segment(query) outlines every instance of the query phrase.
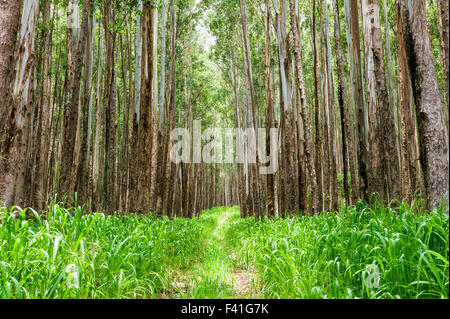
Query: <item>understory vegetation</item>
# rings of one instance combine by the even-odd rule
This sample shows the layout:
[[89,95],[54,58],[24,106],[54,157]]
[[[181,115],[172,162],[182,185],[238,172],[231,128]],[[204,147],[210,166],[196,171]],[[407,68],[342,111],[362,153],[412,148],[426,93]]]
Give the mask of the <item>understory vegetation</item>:
[[15,208],[0,212],[0,298],[244,298],[257,296],[267,298],[448,298],[449,284],[449,216],[444,209],[422,214],[405,205],[394,208],[358,203],[356,207],[343,208],[338,214],[326,213],[319,216],[294,216],[285,219],[277,218],[260,222],[252,218],[240,219],[238,208],[215,208],[203,212],[197,220],[175,219],[135,216],[105,216],[101,214],[86,214],[81,207],[66,208],[63,203],[52,203],[44,216],[32,211]]
[[449,215],[442,208],[428,214],[417,212],[404,204],[395,209],[376,205],[372,207],[359,203],[356,207],[345,208],[337,214],[327,213],[317,217],[299,216],[283,219],[276,219],[261,223],[251,219],[241,220],[237,218],[230,227],[227,236],[228,245],[236,248],[241,259],[245,260],[246,265],[255,265],[264,285],[263,296],[271,298],[404,298],[410,299],[423,298],[449,298]]
[[[0,214],[0,298],[150,298],[163,289],[170,268],[184,269],[190,266],[201,249],[201,229],[198,223],[183,219],[175,219],[172,223],[167,217],[157,220],[152,217],[127,216],[123,217],[107,217],[101,214],[84,215],[81,208],[67,208],[53,203],[45,216],[40,216],[32,211],[21,211],[16,209]],[[30,212],[34,219],[26,219]]]

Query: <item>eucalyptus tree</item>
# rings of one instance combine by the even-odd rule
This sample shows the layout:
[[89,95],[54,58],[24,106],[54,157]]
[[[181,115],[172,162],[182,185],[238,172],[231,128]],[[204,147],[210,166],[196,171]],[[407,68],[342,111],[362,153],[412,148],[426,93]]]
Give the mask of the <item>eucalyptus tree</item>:
[[385,200],[400,198],[401,194],[401,181],[397,155],[396,138],[396,129],[394,119],[391,115],[386,79],[385,65],[381,32],[381,28],[380,9],[378,1],[364,0],[362,2],[363,26],[363,35],[365,47],[366,77],[366,82],[367,96],[369,115],[369,138],[371,159],[371,167],[369,183],[369,189],[371,193],[378,192]]
[[10,131],[8,126],[13,125],[15,114],[17,112],[16,107],[8,108],[13,102],[13,94],[10,83],[14,80],[14,61],[17,38],[17,33],[20,25],[21,5],[20,1],[5,1],[0,4],[0,95],[4,101],[0,108],[0,204],[11,205],[14,200],[14,191],[12,182],[14,172],[12,171],[12,167],[9,163],[10,159],[9,157],[11,145],[11,138],[14,133]]
[[352,71],[353,100],[355,106],[357,134],[357,157],[359,177],[358,189],[354,191],[359,195],[357,197],[369,201],[369,186],[368,175],[370,171],[368,148],[368,120],[365,100],[363,91],[361,57],[359,19],[358,0],[344,0],[346,16],[347,28],[350,32],[349,43],[349,53]]
[[88,17],[90,13],[90,0],[84,1],[83,14],[83,20],[81,24],[81,32],[79,33],[79,16],[78,0],[70,0],[67,10],[67,21],[68,25],[67,32],[67,50],[68,68],[66,73],[64,99],[64,122],[61,167],[61,171],[59,185],[59,192],[68,195],[73,195],[75,190],[76,174],[76,158],[75,156],[77,124],[79,115],[79,98],[81,86],[81,72],[84,62],[83,55],[85,47],[88,29]]
[[[26,205],[30,202],[25,196],[25,175],[27,156],[27,147],[29,142],[32,104],[33,70],[36,39],[40,5],[38,0],[25,0],[22,8],[20,30],[17,42],[17,54],[15,58],[15,65],[13,86],[8,89],[4,87],[2,92],[12,107],[9,111],[5,109],[4,114],[8,114],[7,130],[1,153],[0,180],[0,202],[7,207],[14,205]],[[2,40],[10,40],[13,47],[9,48],[2,45],[2,62],[11,61],[11,50],[14,46],[17,29],[17,11],[20,6],[2,4],[3,14],[1,18],[2,23],[11,22],[11,27],[5,25],[6,33],[2,35]],[[0,74],[1,82],[11,78],[11,71],[3,65],[3,69]]]
[[442,200],[448,200],[449,156],[448,137],[443,115],[440,93],[428,30],[426,23],[425,2],[421,0],[408,3],[402,0],[399,4],[400,13],[403,23],[403,31],[412,86],[417,116],[419,135],[420,162],[423,170],[429,208],[436,208],[440,206]]

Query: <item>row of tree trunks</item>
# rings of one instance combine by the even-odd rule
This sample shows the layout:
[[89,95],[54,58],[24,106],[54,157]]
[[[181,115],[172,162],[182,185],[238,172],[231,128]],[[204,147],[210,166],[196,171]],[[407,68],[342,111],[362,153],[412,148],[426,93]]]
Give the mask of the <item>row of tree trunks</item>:
[[[417,191],[425,194],[430,208],[438,207],[447,190],[448,168],[448,113],[443,112],[448,101],[448,90],[441,95],[426,18],[425,1],[397,0],[397,58],[391,58],[389,7],[383,0],[384,34],[379,0],[345,0],[341,9],[337,0],[333,1],[334,28],[329,23],[329,0],[311,2],[311,23],[306,23],[298,2],[293,0],[265,1],[265,6],[240,0],[227,28],[231,45],[224,54],[231,67],[224,74],[231,82],[235,126],[245,130],[265,126],[266,156],[279,157],[279,170],[267,176],[260,174],[262,154],[245,152],[244,162],[233,165],[173,164],[171,130],[183,124],[193,135],[196,98],[192,96],[193,53],[183,31],[192,34],[193,23],[184,21],[183,3],[162,1],[161,44],[158,45],[158,9],[152,2],[138,1],[142,14],[135,28],[128,28],[135,21],[120,11],[116,0],[105,1],[100,5],[91,1],[68,0],[66,46],[53,47],[53,35],[60,33],[53,18],[60,4],[55,0],[0,3],[0,95],[7,101],[0,106],[0,200],[3,205],[32,206],[41,210],[55,194],[77,198],[79,204],[91,204],[92,209],[112,214],[118,211],[147,214],[151,211],[173,218],[177,216],[192,218],[202,209],[216,205],[240,203],[242,217],[286,216],[300,212],[315,214],[327,210],[337,211],[341,203],[354,204],[360,199],[370,201],[374,192],[380,200],[411,199]],[[441,64],[448,83],[448,3],[438,0]],[[311,26],[311,43],[312,65],[304,65],[302,37],[306,25]],[[259,15],[264,26],[265,46],[248,31],[258,27],[252,20]],[[280,128],[278,151],[272,155],[271,128]],[[340,21],[342,8],[345,13],[347,48],[343,47]],[[343,174],[343,195],[339,194],[338,177]],[[304,68],[308,68],[312,82],[305,84]],[[161,57],[161,78],[158,77],[158,53]],[[350,69],[348,80],[345,66],[346,52]],[[252,150],[252,143],[241,141],[247,151]],[[398,70],[398,83],[394,82],[393,70]],[[134,29],[136,33],[135,49],[132,44]],[[334,29],[335,46],[329,32]],[[258,61],[264,54],[264,64]]]

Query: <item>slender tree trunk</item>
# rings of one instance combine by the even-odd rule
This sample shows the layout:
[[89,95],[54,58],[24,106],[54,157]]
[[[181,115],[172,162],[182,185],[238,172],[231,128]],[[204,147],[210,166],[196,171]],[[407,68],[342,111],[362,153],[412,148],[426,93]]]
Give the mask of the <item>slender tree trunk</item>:
[[165,69],[166,61],[166,27],[167,5],[167,0],[162,0],[162,6],[161,37],[162,35],[161,42],[161,73],[159,103],[159,129],[160,131],[164,121],[165,103],[165,89],[166,91],[165,82],[165,77],[166,73]]
[[157,63],[158,55],[158,47],[157,43],[158,35],[158,11],[156,7],[152,12],[153,30],[153,36],[152,34],[153,42],[152,46],[153,50],[153,69],[154,73],[152,74],[153,78],[153,100],[154,98],[153,106],[152,115],[153,113],[152,122],[152,147],[151,160],[150,158],[151,164],[150,191],[150,207],[153,212],[156,211],[157,194],[158,182],[157,178],[158,166],[158,133],[159,129],[157,124],[158,120],[158,97],[159,93],[158,88],[158,67]]
[[[269,0],[265,0],[265,5],[265,72],[265,78],[266,100],[266,150],[268,154],[277,156],[277,154],[271,154],[270,145],[271,140],[270,137],[270,129],[274,127],[273,114],[273,104],[274,104],[272,92],[272,80],[270,66],[271,62],[270,45],[271,47],[270,28],[270,4]],[[274,218],[275,216],[274,202],[275,198],[274,193],[274,174],[269,174],[267,177],[267,210],[269,218]]]
[[154,33],[153,29],[154,25],[153,20],[155,16],[155,9],[148,3],[144,4],[143,27],[144,47],[142,65],[145,69],[142,73],[141,103],[140,110],[138,137],[138,147],[134,156],[138,157],[139,178],[137,187],[138,195],[138,204],[136,213],[146,213],[150,210],[151,202],[150,192],[151,188],[151,176],[152,170],[151,163],[152,151],[154,107],[154,84],[155,68],[153,55],[154,53],[153,47],[154,43],[153,39]]
[[117,122],[117,111],[115,93],[115,69],[116,31],[110,28],[115,18],[115,9],[110,1],[104,3],[104,19],[105,43],[106,57],[104,86],[103,99],[103,104],[105,115],[104,135],[105,141],[105,158],[103,178],[103,195],[104,207],[107,214],[112,214],[116,211],[115,202],[116,196],[115,192],[116,184],[115,162],[116,150],[115,146]]
[[316,17],[316,0],[313,0],[312,24],[313,42],[313,49],[314,71],[314,81],[315,93],[314,97],[315,105],[315,141],[316,145],[315,152],[315,164],[316,180],[318,196],[318,200],[319,206],[315,208],[316,213],[323,212],[323,194],[322,171],[322,167],[321,163],[322,159],[322,142],[320,126],[320,116],[319,81],[319,56],[317,46],[317,40]]
[[365,201],[369,201],[369,193],[368,174],[370,170],[367,143],[367,131],[368,127],[366,119],[367,117],[363,93],[361,62],[360,47],[360,37],[358,7],[358,0],[345,0],[350,2],[348,12],[350,20],[350,25],[352,36],[352,46],[351,50],[353,66],[353,74],[354,78],[352,79],[354,90],[355,111],[357,116],[357,131],[358,151],[359,179],[360,195]]
[[340,29],[341,29],[340,24],[338,0],[333,0],[335,28],[336,50],[336,55],[338,75],[338,98],[340,110],[341,123],[342,141],[343,170],[344,178],[344,193],[346,205],[350,205],[350,199],[348,185],[348,162],[353,163],[349,156],[353,152],[349,150],[352,148],[353,143],[350,132],[347,92],[343,58],[343,52]]
[[33,90],[34,98],[34,110],[31,137],[31,148],[30,152],[31,158],[28,166],[27,171],[31,179],[27,186],[28,192],[27,196],[32,206],[36,209],[44,209],[44,201],[45,191],[43,191],[44,183],[44,172],[45,142],[44,140],[47,127],[48,107],[44,110],[48,103],[44,107],[44,83],[48,89],[48,71],[49,65],[47,64],[49,52],[48,47],[48,34],[52,32],[48,27],[50,16],[52,13],[50,1],[45,1],[42,20],[43,27],[37,39],[39,41],[37,47],[41,49],[37,50],[34,74],[45,74],[42,81],[38,81],[35,77]]
[[[253,75],[251,57],[251,53],[247,27],[246,4],[246,0],[240,0],[240,9],[242,26],[244,59],[245,59],[246,71],[246,75],[247,83],[246,81],[248,103],[247,108],[248,115],[247,122],[248,128],[255,128],[256,138],[258,138],[257,131],[255,92],[253,81]],[[255,203],[255,218],[264,218],[265,205],[263,205],[263,200],[261,194],[262,190],[258,176],[259,164],[251,164],[250,167],[250,172],[252,187],[252,196]],[[259,155],[256,148],[251,151],[256,151],[256,161],[259,163]]]
[[386,52],[386,56],[388,68],[388,86],[389,100],[391,115],[394,120],[395,130],[396,145],[398,164],[399,168],[401,164],[401,139],[399,125],[400,127],[398,108],[396,102],[395,104],[394,91],[393,71],[392,56],[391,44],[390,33],[390,27],[388,15],[389,13],[389,8],[387,4],[387,0],[383,0],[384,16],[385,32]]
[[[143,18],[138,16],[137,23],[135,45],[135,54],[136,58],[135,67],[134,90],[134,110],[132,122],[130,149],[129,153],[130,155],[129,192],[128,205],[129,211],[134,212],[138,209],[137,196],[138,198],[138,179],[139,173],[137,169],[138,165],[138,136],[140,117],[141,95],[142,67],[143,36]],[[139,0],[138,7],[142,13],[143,7],[142,0]]]
[[[399,28],[399,49],[400,51],[398,56],[399,66],[398,65],[399,73],[399,80],[400,100],[402,111],[402,116],[401,120],[402,126],[402,142],[401,146],[402,150],[402,191],[403,199],[407,198],[410,194],[411,184],[409,166],[410,168],[410,163],[408,139],[407,131],[412,129],[408,124],[409,106],[409,82],[407,70],[407,59],[404,44],[403,36]],[[401,27],[401,19],[399,14],[399,21],[398,26]]]
[[[101,197],[103,176],[101,166],[103,162],[103,149],[102,145],[104,145],[103,126],[104,126],[102,114],[105,114],[102,112],[101,93],[101,89],[103,86],[103,73],[102,65],[103,65],[100,53],[98,56],[97,77],[96,98],[95,131],[95,137],[93,147],[92,170],[92,191],[93,209],[99,209],[101,206]],[[101,29],[99,26],[98,47],[98,52],[102,51]]]
[[48,186],[46,182],[49,176],[49,157],[52,150],[50,149],[51,139],[52,110],[53,106],[52,81],[53,76],[51,71],[53,51],[52,53],[53,25],[53,19],[55,12],[55,0],[54,2],[48,1],[46,2],[43,14],[44,25],[43,38],[43,73],[44,77],[43,82],[41,99],[40,104],[42,108],[42,123],[41,127],[42,131],[40,147],[42,154],[36,168],[36,175],[35,204],[39,208],[43,208],[48,198]]
[[168,124],[165,139],[165,152],[163,153],[165,157],[165,167],[163,185],[163,213],[168,216],[171,220],[173,219],[172,208],[172,204],[169,196],[173,194],[173,183],[175,176],[175,165],[171,162],[170,153],[172,146],[172,142],[170,138],[171,131],[175,128],[176,112],[176,77],[175,79],[176,55],[177,28],[176,21],[176,14],[174,4],[174,0],[170,0],[171,24],[171,58],[169,86],[168,120]]
[[[449,106],[450,96],[449,64],[450,59],[449,54],[450,50],[449,41],[449,2],[446,0],[437,0],[438,6],[440,26],[441,53],[441,58],[443,67],[443,71],[446,82],[446,86],[447,90],[446,93],[446,97],[447,107]],[[448,126],[448,108],[447,110],[447,126]],[[449,128],[447,127],[447,131]]]
[[297,82],[299,90],[300,104],[300,111],[304,126],[305,144],[306,165],[309,172],[313,201],[311,213],[318,212],[320,200],[316,176],[314,154],[313,150],[314,148],[313,135],[311,132],[311,123],[309,115],[306,97],[306,92],[304,84],[303,68],[302,63],[301,42],[298,17],[295,13],[296,12],[294,0],[290,0],[290,4],[291,22],[294,41],[294,50],[296,63],[295,64],[297,72]]
[[353,44],[351,26],[350,0],[344,0],[344,6],[346,25],[346,31],[348,51],[348,56],[350,67],[350,83],[351,93],[348,105],[349,107],[349,122],[351,130],[350,133],[353,152],[349,154],[349,159],[351,170],[352,199],[354,203],[361,198],[360,176],[359,172],[358,151],[358,136],[357,132],[358,128],[356,124],[357,122],[357,116],[356,112],[357,106],[356,97],[357,93],[356,86],[356,74],[353,51]]
[[[82,31],[87,33],[82,36],[86,37],[86,41],[84,53],[85,57],[85,67],[83,83],[82,116],[81,134],[80,145],[81,143],[78,159],[78,170],[76,176],[76,191],[78,194],[79,202],[83,204],[88,201],[89,177],[89,152],[88,148],[90,129],[89,124],[91,95],[92,87],[93,65],[93,53],[92,55],[93,34],[92,34],[94,25],[93,18],[89,16],[87,22],[87,27]],[[87,8],[90,12],[89,3]]]
[[330,163],[330,182],[331,208],[334,212],[338,210],[338,197],[337,164],[337,150],[335,122],[336,115],[334,106],[335,102],[334,92],[332,60],[331,55],[331,47],[330,32],[328,8],[328,1],[324,0],[325,16],[326,53],[327,69],[328,78],[327,76],[328,96],[329,123]]
[[[234,120],[236,128],[241,128],[240,111],[240,105],[238,90],[239,92],[238,78],[236,72],[236,68],[233,48],[231,48],[231,76],[233,92],[234,101],[233,105],[234,109]],[[245,189],[244,164],[240,163],[237,163],[238,177],[238,191],[240,207],[240,214],[242,218],[246,217],[247,213],[247,207]],[[240,140],[240,136],[236,137],[238,145],[242,145]]]

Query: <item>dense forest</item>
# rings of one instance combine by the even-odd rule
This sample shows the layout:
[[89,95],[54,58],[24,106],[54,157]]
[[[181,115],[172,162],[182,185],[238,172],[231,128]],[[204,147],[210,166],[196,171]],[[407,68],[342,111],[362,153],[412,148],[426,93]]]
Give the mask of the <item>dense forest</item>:
[[[394,233],[414,231],[416,223],[439,225],[435,239],[415,233],[409,238],[422,238],[407,247],[434,251],[442,258],[408,250],[411,263],[435,260],[432,280],[422,268],[410,270],[427,276],[422,281],[398,270],[392,280],[415,282],[415,292],[395,290],[371,294],[363,291],[359,297],[423,297],[420,285],[433,297],[448,296],[449,86],[449,5],[447,0],[10,0],[0,1],[0,208],[0,239],[13,245],[15,218],[33,219],[41,228],[45,220],[68,240],[71,236],[63,225],[73,227],[77,250],[88,232],[112,227],[127,238],[142,221],[153,235],[157,233],[154,219],[159,217],[168,237],[183,232],[186,242],[160,248],[196,255],[203,249],[218,249],[224,239],[232,247],[248,247],[255,270],[267,285],[263,254],[269,255],[278,249],[263,236],[290,236],[289,222],[301,224],[303,239],[290,244],[298,247],[317,238],[307,232],[315,228],[326,237],[325,227],[331,227],[346,239],[354,236],[332,217],[343,213],[343,219],[356,223],[364,235],[367,210],[374,210],[371,231],[392,229]],[[301,293],[294,287],[276,286],[296,274],[290,271],[286,278],[279,278],[265,297],[323,297],[323,293],[305,285]],[[95,294],[86,286],[80,296],[89,298],[158,295],[158,288],[136,294],[136,287],[130,284],[130,294],[111,291]],[[216,128],[241,130],[231,138],[231,145],[210,146]],[[44,291],[24,291],[26,297],[74,297],[49,287]],[[2,287],[0,297],[20,297],[28,279],[16,280],[16,294]],[[217,236],[206,248],[195,242],[203,235],[199,225]],[[98,220],[96,212],[115,218],[131,218],[119,227],[113,219]],[[12,260],[7,248],[0,252],[0,263]],[[182,161],[173,161],[174,150],[183,150]],[[233,219],[234,231],[223,228],[222,223]],[[6,288],[14,283],[0,273]],[[134,236],[136,253],[142,244]],[[49,239],[48,245],[57,249],[59,244]],[[187,135],[178,149],[180,133]],[[172,255],[168,253],[154,258],[164,260]],[[214,207],[240,207],[222,211]],[[159,241],[146,232],[147,240]],[[114,250],[115,240],[106,246]],[[221,129],[216,135],[227,138]],[[400,226],[410,220],[410,228]],[[272,171],[261,173],[272,164]]]

